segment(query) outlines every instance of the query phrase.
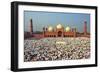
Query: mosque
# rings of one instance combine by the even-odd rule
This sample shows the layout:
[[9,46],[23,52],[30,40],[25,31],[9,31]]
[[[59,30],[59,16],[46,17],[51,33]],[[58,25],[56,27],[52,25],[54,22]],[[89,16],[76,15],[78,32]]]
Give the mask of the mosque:
[[61,24],[57,24],[57,26],[55,27],[50,26],[48,27],[43,27],[43,32],[41,33],[35,34],[33,30],[33,23],[31,18],[30,23],[30,28],[29,26],[30,30],[30,34],[34,37],[41,37],[39,38],[48,37],[90,37],[90,33],[88,32],[87,31],[87,23],[88,22],[84,21],[83,28],[83,32],[78,32],[76,28],[71,28],[68,26],[64,28],[65,27]]
[[47,28],[43,28],[43,36],[46,37],[76,37],[76,28],[72,28],[72,29],[69,27],[68,26],[65,28],[60,24],[59,24],[54,28],[51,26],[50,26]]

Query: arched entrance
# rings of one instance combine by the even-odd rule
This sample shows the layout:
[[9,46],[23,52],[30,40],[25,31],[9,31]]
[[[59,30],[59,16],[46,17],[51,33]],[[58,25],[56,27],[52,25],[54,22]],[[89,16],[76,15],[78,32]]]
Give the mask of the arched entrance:
[[62,36],[62,32],[60,31],[58,31],[58,37],[61,37]]

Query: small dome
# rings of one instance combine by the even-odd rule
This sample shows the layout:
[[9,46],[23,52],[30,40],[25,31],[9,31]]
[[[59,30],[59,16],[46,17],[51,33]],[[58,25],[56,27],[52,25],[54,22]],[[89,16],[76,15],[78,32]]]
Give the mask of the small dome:
[[49,32],[53,31],[53,27],[49,26],[48,29]]
[[59,23],[57,26],[57,29],[61,29],[62,27],[61,23],[60,25]]
[[66,32],[70,31],[70,27],[67,26],[65,29]]

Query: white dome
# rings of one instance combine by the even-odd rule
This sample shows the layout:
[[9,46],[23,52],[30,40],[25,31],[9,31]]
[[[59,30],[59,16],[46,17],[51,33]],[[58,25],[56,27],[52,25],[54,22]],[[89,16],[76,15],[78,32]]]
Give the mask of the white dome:
[[57,29],[61,29],[62,27],[61,23],[60,25],[59,23],[57,26]]
[[65,28],[66,32],[70,31],[70,27],[66,26],[68,27]]
[[49,32],[53,31],[53,27],[49,26],[48,29]]

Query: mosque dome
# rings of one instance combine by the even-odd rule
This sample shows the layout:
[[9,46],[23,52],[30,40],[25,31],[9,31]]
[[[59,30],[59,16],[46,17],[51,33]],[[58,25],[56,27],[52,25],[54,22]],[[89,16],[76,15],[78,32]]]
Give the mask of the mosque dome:
[[67,26],[65,29],[66,32],[70,31],[70,27]]
[[58,28],[56,29],[61,29],[62,27],[61,23],[60,25],[59,23],[56,27]]
[[53,31],[53,27],[49,26],[48,29],[49,32]]

